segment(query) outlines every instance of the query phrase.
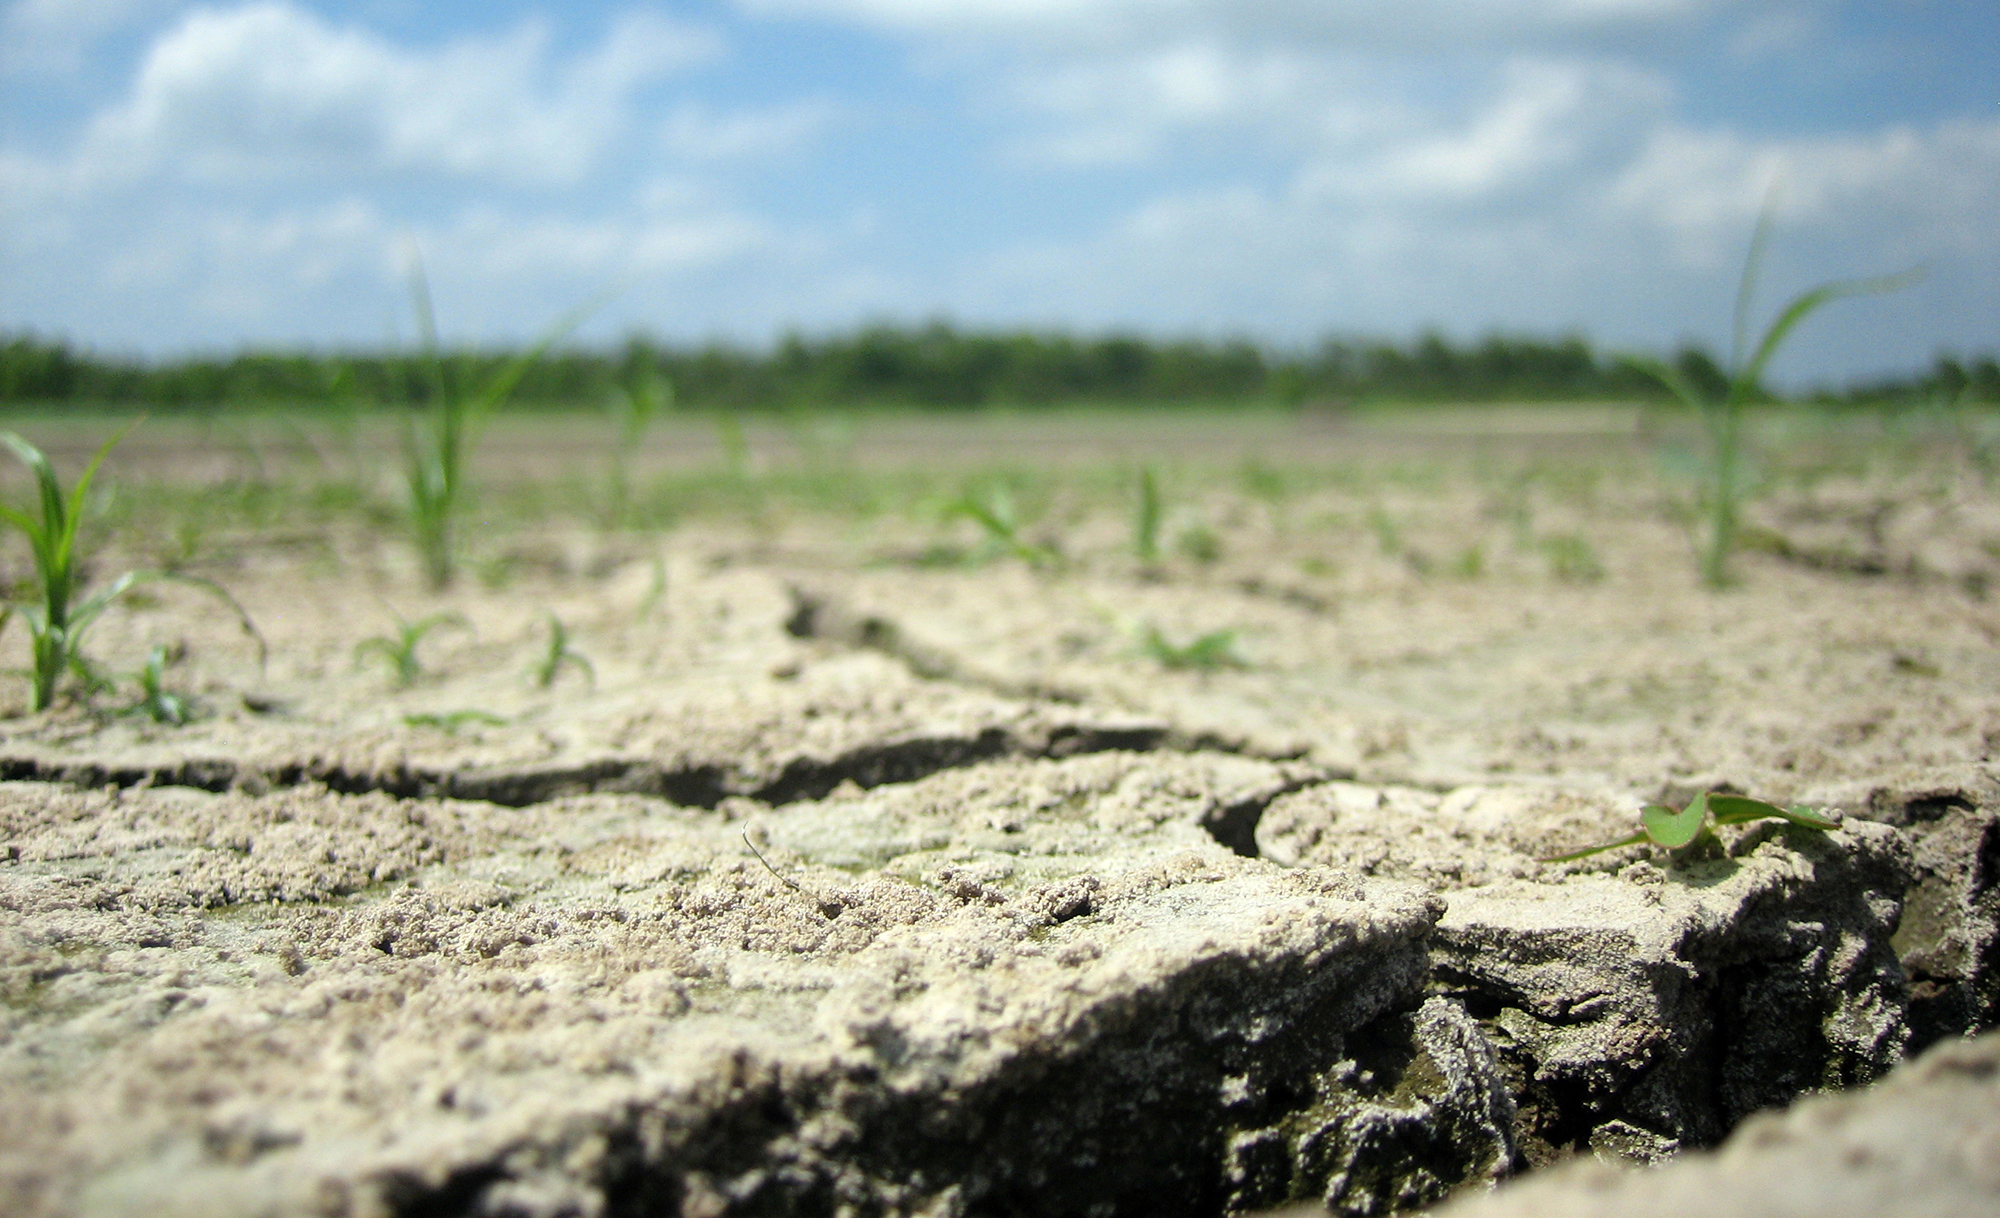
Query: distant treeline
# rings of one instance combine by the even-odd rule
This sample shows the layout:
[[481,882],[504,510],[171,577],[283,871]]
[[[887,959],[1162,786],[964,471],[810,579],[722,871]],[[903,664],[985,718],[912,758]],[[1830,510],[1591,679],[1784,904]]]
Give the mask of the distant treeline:
[[[789,336],[767,351],[721,344],[679,347],[636,338],[610,349],[570,348],[553,352],[530,367],[512,398],[519,405],[592,405],[653,373],[665,379],[679,405],[690,408],[772,409],[889,404],[942,409],[1091,402],[1281,402],[1604,400],[1664,396],[1653,380],[1575,336],[1554,341],[1496,335],[1462,346],[1430,333],[1407,345],[1333,338],[1302,354],[1273,351],[1244,341],[1157,341],[1122,334],[1083,338],[1054,333],[965,331],[941,323],[915,328],[876,326],[825,339]],[[26,333],[0,337],[0,403],[201,410],[281,404],[373,404],[423,401],[438,383],[427,363],[408,352],[248,351],[224,358],[195,357],[155,362],[107,358]],[[2000,368],[1991,356],[1963,362],[1941,356],[1930,369],[1903,379],[1871,382],[1816,396],[1829,401],[1925,400],[1940,394],[2000,402]],[[510,362],[513,352],[457,348],[442,354],[444,374],[465,387],[483,383]],[[1671,358],[1693,383],[1718,389],[1724,377],[1714,358],[1698,348],[1684,348]]]

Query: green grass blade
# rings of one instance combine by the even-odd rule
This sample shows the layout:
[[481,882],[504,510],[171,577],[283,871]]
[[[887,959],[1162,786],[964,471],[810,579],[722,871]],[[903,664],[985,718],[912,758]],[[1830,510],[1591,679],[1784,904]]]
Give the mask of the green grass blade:
[[1895,275],[1837,281],[1821,284],[1798,295],[1790,301],[1764,333],[1752,358],[1732,379],[1731,396],[1734,401],[1744,401],[1760,382],[1765,367],[1790,331],[1817,310],[1839,299],[1893,292],[1918,282],[1923,276],[1921,271],[1913,270]]
[[1563,863],[1643,843],[1648,840],[1648,835],[1642,831],[1607,844],[1599,845],[1560,855],[1539,859],[1538,862],[1549,864]]
[[1140,562],[1150,564],[1159,560],[1159,537],[1162,515],[1161,499],[1156,477],[1151,466],[1141,468],[1138,487],[1139,499],[1135,523],[1135,549]]
[[1707,412],[1711,405],[1704,395],[1677,369],[1662,361],[1648,357],[1625,356],[1620,358],[1621,363],[1656,380],[1692,411],[1699,415]]

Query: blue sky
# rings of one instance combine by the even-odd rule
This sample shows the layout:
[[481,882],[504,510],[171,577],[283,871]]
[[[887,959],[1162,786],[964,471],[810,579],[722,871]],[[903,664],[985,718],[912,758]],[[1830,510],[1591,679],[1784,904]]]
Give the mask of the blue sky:
[[1794,383],[1916,368],[1940,350],[2000,351],[2000,7],[1989,0],[1319,0],[716,0],[672,4],[259,0],[9,0],[0,12],[0,329],[30,328],[109,351],[166,354],[264,344],[376,344],[411,331],[404,286],[411,250],[422,251],[448,337],[520,340],[610,284],[621,289],[584,333],[766,342],[790,327],[821,333],[879,319],[1251,338],[1284,346],[1323,336],[1581,332],[1608,346],[1660,349],[1688,337],[1723,346],[1747,235],[1768,196],[1776,221],[1761,297],[1768,308],[1817,279],[1927,267],[1925,282],[1892,297],[1843,303],[1807,324],[1777,370]]

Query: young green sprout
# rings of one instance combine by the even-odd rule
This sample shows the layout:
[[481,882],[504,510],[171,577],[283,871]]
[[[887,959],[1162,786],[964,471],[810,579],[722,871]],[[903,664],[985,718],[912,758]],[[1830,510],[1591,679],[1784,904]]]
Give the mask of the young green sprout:
[[1138,500],[1135,511],[1134,528],[1134,542],[1135,554],[1141,563],[1150,566],[1157,564],[1160,558],[1159,540],[1163,513],[1162,501],[1154,471],[1150,465],[1140,469],[1138,481]]
[[564,666],[573,666],[581,672],[593,688],[596,681],[594,667],[588,659],[570,646],[568,630],[557,615],[550,611],[546,616],[548,628],[548,642],[544,653],[531,669],[531,678],[537,687],[546,689],[553,685]]
[[1227,667],[1244,667],[1245,663],[1237,651],[1237,632],[1230,629],[1221,629],[1204,634],[1184,644],[1175,644],[1166,638],[1156,625],[1148,623],[1141,630],[1138,637],[1139,647],[1144,653],[1168,669],[1212,671]]
[[1028,542],[1022,537],[1012,498],[1004,484],[996,484],[982,499],[968,492],[946,506],[945,518],[964,517],[972,519],[985,533],[990,548],[1038,568],[1052,565],[1058,556],[1050,546]]
[[461,614],[447,611],[429,615],[412,623],[391,609],[399,629],[395,637],[379,636],[368,638],[357,644],[354,651],[357,666],[369,656],[379,656],[389,667],[399,685],[408,686],[418,679],[422,671],[417,655],[417,647],[427,635],[443,627],[454,627],[468,634],[473,633],[470,624]]
[[1767,205],[1753,233],[1736,299],[1730,371],[1721,398],[1711,397],[1678,369],[1656,359],[1629,357],[1624,362],[1661,383],[1702,422],[1708,441],[1703,493],[1707,535],[1700,552],[1701,578],[1713,589],[1729,584],[1728,558],[1736,546],[1743,486],[1742,417],[1745,406],[1761,392],[1760,382],[1766,366],[1794,327],[1825,305],[1842,298],[1891,292],[1917,281],[1917,273],[1823,283],[1796,296],[1780,311],[1745,357],[1752,292],[1768,238],[1772,212]]
[[133,675],[141,690],[140,699],[120,713],[128,715],[145,715],[157,723],[177,726],[186,724],[192,717],[192,707],[187,698],[164,687],[164,671],[168,661],[168,648],[156,645],[150,649],[145,665]]
[[1712,833],[1713,826],[1743,824],[1762,819],[1780,819],[1818,832],[1838,829],[1840,824],[1800,805],[1789,809],[1741,796],[1706,792],[1695,796],[1684,808],[1677,810],[1665,805],[1648,805],[1641,809],[1641,831],[1616,841],[1540,860],[1545,863],[1563,863],[1649,841],[1668,850],[1679,850]]
[[612,397],[610,407],[618,426],[618,440],[612,454],[608,474],[610,500],[605,513],[607,527],[621,527],[629,521],[631,496],[630,459],[639,448],[645,432],[654,417],[672,408],[674,398],[672,384],[653,369],[647,368],[619,387]]
[[0,432],[0,439],[34,475],[38,491],[37,511],[30,512],[0,503],[0,520],[21,532],[29,542],[35,573],[35,597],[27,603],[0,607],[0,629],[16,611],[25,619],[31,635],[31,710],[42,711],[53,705],[61,679],[69,674],[90,692],[109,684],[91,666],[81,650],[86,631],[114,601],[144,582],[169,581],[197,587],[217,597],[235,611],[243,630],[257,642],[261,664],[267,656],[264,640],[242,606],[221,586],[198,576],[149,570],[130,570],[89,596],[81,596],[82,559],[76,543],[87,493],[102,462],[130,428],[128,424],[100,447],[73,488],[66,495],[50,463],[38,448],[14,432]]
[[429,291],[420,261],[412,263],[411,291],[421,342],[420,363],[435,405],[421,426],[414,414],[405,423],[404,448],[412,530],[430,587],[441,590],[451,582],[456,566],[454,523],[466,490],[465,461],[487,416],[510,396],[524,376],[552,346],[572,332],[597,306],[592,301],[559,319],[536,342],[476,389],[468,393],[448,369],[439,351]]
[[491,726],[504,726],[508,721],[503,717],[479,709],[463,709],[446,712],[421,712],[405,714],[402,718],[406,726],[434,728],[455,736],[463,727],[470,725]]

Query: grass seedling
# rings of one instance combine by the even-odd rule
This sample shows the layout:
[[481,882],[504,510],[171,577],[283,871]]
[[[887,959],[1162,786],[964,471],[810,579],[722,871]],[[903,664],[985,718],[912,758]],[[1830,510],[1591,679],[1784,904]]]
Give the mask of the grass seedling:
[[531,677],[536,687],[545,689],[551,687],[565,666],[573,666],[583,674],[594,689],[596,681],[594,667],[588,659],[570,646],[568,630],[555,613],[549,612],[546,617],[548,628],[548,639],[544,654],[536,662],[531,671]]
[[395,637],[379,636],[368,638],[357,644],[354,651],[357,667],[370,656],[379,656],[389,667],[399,685],[406,686],[413,684],[423,673],[416,650],[424,638],[436,630],[449,626],[471,634],[473,629],[463,615],[448,611],[430,615],[413,622],[408,621],[392,609],[391,613],[396,617],[398,631]]
[[611,400],[611,410],[618,427],[618,436],[608,472],[609,496],[605,517],[607,527],[618,528],[628,523],[630,516],[630,459],[639,447],[645,432],[653,419],[671,408],[674,400],[672,384],[650,368],[616,391]]
[[1156,477],[1153,468],[1147,465],[1140,470],[1137,486],[1137,501],[1134,520],[1134,549],[1139,562],[1149,567],[1158,564],[1160,557],[1159,539],[1163,513],[1163,507]]
[[1782,819],[1798,826],[1822,832],[1839,828],[1839,824],[1800,805],[1789,809],[1746,797],[1713,793],[1698,794],[1681,810],[1663,805],[1648,805],[1641,809],[1641,830],[1629,836],[1612,842],[1541,860],[1546,863],[1563,863],[1649,841],[1668,850],[1680,850],[1711,834],[1714,826],[1743,824],[1762,819]]
[[1742,428],[1744,408],[1762,393],[1760,382],[1766,366],[1793,328],[1819,309],[1841,298],[1892,292],[1915,281],[1916,273],[1823,283],[1797,295],[1775,316],[1752,349],[1746,343],[1754,284],[1768,240],[1772,210],[1767,206],[1756,225],[1740,282],[1735,306],[1730,367],[1720,397],[1704,391],[1678,369],[1656,359],[1628,358],[1626,363],[1660,382],[1699,419],[1706,434],[1707,448],[1702,493],[1707,535],[1700,548],[1700,575],[1711,588],[1722,588],[1730,582],[1728,562],[1736,543],[1743,486]]
[[13,432],[0,432],[0,439],[36,477],[39,509],[33,513],[0,503],[0,520],[20,531],[29,541],[35,570],[35,598],[25,604],[9,604],[0,610],[0,628],[17,611],[28,624],[31,638],[31,710],[40,712],[52,706],[64,675],[72,676],[88,690],[102,689],[108,682],[91,668],[81,649],[86,631],[112,603],[146,581],[172,581],[196,587],[215,595],[235,611],[244,631],[258,642],[260,663],[267,657],[264,640],[242,607],[221,585],[197,576],[148,570],[128,571],[88,597],[80,594],[82,560],[76,544],[86,496],[103,460],[129,429],[128,425],[104,443],[66,496],[49,461],[37,447]]
[[1561,533],[1541,538],[1539,545],[1549,562],[1550,572],[1557,580],[1568,583],[1592,583],[1600,581],[1606,575],[1594,549],[1583,536],[1572,533]]
[[1208,565],[1219,561],[1222,555],[1222,540],[1214,530],[1200,523],[1189,524],[1178,534],[1175,544],[1177,551],[1190,560],[1202,565]]
[[412,727],[430,727],[455,735],[463,728],[469,725],[492,726],[504,726],[508,721],[503,717],[478,709],[463,709],[447,712],[421,712],[402,715],[404,725]]
[[185,697],[164,687],[164,672],[168,662],[168,649],[157,645],[150,649],[145,665],[133,675],[141,690],[140,699],[120,713],[127,715],[144,715],[156,723],[179,726],[188,723],[192,717],[192,706]]
[[995,484],[983,498],[967,493],[948,504],[945,510],[946,519],[965,517],[973,520],[985,534],[989,549],[1021,560],[1032,567],[1040,568],[1055,564],[1057,555],[1050,546],[1027,542],[1022,536],[1012,497],[1004,484]]
[[439,351],[429,290],[420,262],[412,262],[411,291],[421,342],[420,362],[432,403],[422,423],[413,414],[404,431],[404,448],[412,530],[428,582],[434,590],[450,584],[456,567],[454,526],[466,489],[465,462],[488,415],[510,396],[523,377],[553,345],[572,332],[598,304],[591,301],[559,319],[528,350],[515,357],[485,383],[468,393],[446,365]]
[[1142,652],[1168,669],[1209,671],[1246,666],[1237,649],[1237,631],[1230,629],[1221,629],[1204,634],[1184,644],[1176,644],[1167,639],[1157,626],[1149,623],[1139,631],[1138,644]]

